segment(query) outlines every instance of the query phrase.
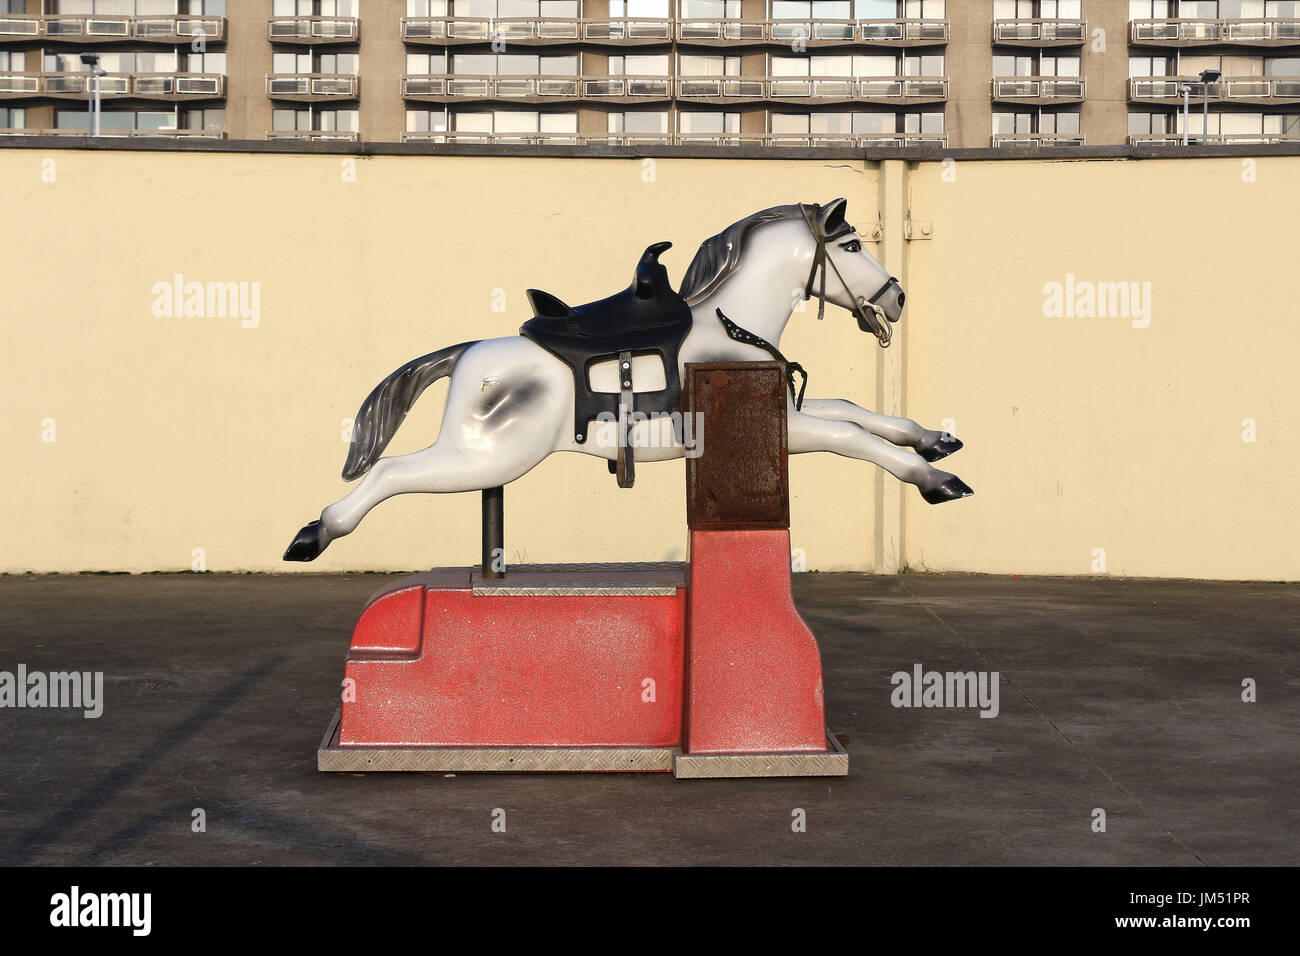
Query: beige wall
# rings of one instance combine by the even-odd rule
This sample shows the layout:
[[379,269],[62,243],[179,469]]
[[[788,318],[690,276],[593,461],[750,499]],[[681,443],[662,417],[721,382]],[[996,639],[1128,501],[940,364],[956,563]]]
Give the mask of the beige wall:
[[[1300,200],[1300,158],[1261,159],[1249,184],[1238,160],[903,163],[659,159],[650,183],[642,161],[406,156],[356,158],[354,183],[341,156],[0,149],[0,209],[28,227],[0,236],[5,340],[0,438],[9,454],[1,481],[0,570],[187,569],[202,548],[208,570],[396,569],[474,562],[479,544],[477,496],[408,496],[386,502],[312,566],[283,566],[278,558],[296,529],[345,491],[343,424],[378,380],[412,357],[464,339],[511,334],[527,316],[523,289],[539,285],[573,303],[622,288],[643,246],[666,237],[678,243],[664,258],[677,282],[699,241],[767,204],[849,197],[851,218],[867,231],[883,209],[884,243],[874,247],[910,293],[898,345],[885,354],[839,309],[796,315],[782,348],[812,370],[811,393],[902,411],[935,427],[950,417],[967,446],[949,465],[978,491],[973,499],[935,508],[867,464],[825,455],[792,459],[794,540],[812,568],[1090,574],[1099,547],[1112,574],[1300,579],[1297,443],[1284,441],[1294,410],[1296,337],[1288,229]],[[641,467],[634,491],[619,491],[599,460],[557,455],[507,490],[507,548],[512,561],[655,560],[685,557],[682,464]],[[260,325],[245,330],[237,318],[156,318],[153,285],[178,273],[190,280],[260,282]],[[1152,283],[1152,321],[1044,317],[1043,285],[1066,278]],[[434,439],[445,385],[427,392],[389,450],[402,454]],[[932,222],[933,240],[904,242],[902,219]],[[1242,419],[1256,419],[1258,441],[1242,443]],[[42,441],[45,419],[54,419],[56,441]],[[492,310],[498,288],[508,310]]]

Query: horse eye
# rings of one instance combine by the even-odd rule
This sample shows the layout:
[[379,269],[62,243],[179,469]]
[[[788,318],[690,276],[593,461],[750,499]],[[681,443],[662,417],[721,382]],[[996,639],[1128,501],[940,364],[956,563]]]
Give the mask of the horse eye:
[[859,241],[853,240],[846,244],[841,248],[850,253],[857,253],[861,251],[861,245]]

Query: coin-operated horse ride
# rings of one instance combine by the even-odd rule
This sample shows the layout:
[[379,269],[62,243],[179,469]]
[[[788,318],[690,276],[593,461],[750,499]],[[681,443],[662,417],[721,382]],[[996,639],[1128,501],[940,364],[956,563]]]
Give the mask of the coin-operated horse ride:
[[[811,297],[846,308],[886,347],[904,306],[904,290],[864,248],[840,201],[779,206],[748,216],[702,244],[676,293],[658,257],[670,244],[652,244],[638,263],[632,286],[607,299],[575,307],[536,289],[528,293],[535,314],[514,337],[462,343],[411,361],[375,387],[358,412],[343,478],[360,482],[296,535],[284,559],[309,561],[356,527],[373,506],[399,493],[482,491],[484,557],[477,568],[440,568],[393,581],[370,600],[355,627],[346,663],[342,704],[318,752],[319,769],[346,771],[660,771],[688,777],[846,774],[848,755],[825,727],[820,649],[792,603],[787,454],[826,451],[878,464],[937,504],[973,494],[959,478],[930,464],[962,447],[950,434],[864,409],[846,400],[804,398],[807,374],[778,350],[781,335],[798,302]],[[686,458],[689,561],[683,564],[504,566],[503,488],[558,451],[603,457],[622,488],[634,485],[636,463]],[[380,457],[421,391],[443,376],[451,379],[437,442],[416,454]]]

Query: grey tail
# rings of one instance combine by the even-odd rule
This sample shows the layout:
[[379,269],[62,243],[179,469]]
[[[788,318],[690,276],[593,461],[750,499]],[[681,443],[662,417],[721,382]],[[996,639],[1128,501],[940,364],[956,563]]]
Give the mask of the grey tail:
[[342,474],[343,480],[350,481],[365,474],[382,454],[418,397],[432,383],[451,374],[460,356],[478,341],[472,341],[445,348],[413,360],[395,371],[376,386],[363,402],[354,420],[350,447]]

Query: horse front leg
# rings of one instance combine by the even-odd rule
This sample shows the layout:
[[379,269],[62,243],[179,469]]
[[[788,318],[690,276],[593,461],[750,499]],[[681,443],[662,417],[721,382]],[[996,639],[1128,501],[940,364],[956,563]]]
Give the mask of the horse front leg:
[[[819,417],[791,409],[788,424],[789,453],[796,454],[819,451],[826,451],[876,464],[901,480],[915,485],[928,503],[936,504],[972,495],[974,491],[955,475],[934,468],[920,455],[910,450],[898,447],[873,434],[865,427],[854,421]],[[811,404],[805,401],[804,410]]]
[[871,433],[896,445],[911,448],[929,462],[937,461],[961,449],[964,443],[946,431],[928,430],[913,420],[876,413],[843,399],[808,399],[803,404],[803,412],[822,418],[853,422]]

